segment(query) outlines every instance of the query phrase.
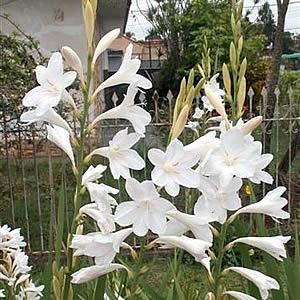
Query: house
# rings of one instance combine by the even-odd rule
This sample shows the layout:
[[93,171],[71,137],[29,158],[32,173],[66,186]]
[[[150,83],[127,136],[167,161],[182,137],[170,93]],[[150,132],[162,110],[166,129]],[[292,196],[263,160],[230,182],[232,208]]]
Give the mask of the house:
[[[44,54],[48,55],[52,52],[59,50],[62,46],[67,45],[73,48],[79,55],[85,64],[86,51],[85,32],[82,14],[81,0],[53,0],[49,1],[45,0],[17,0],[15,1],[7,1],[0,6],[1,14],[6,14],[26,33],[36,38],[40,43],[40,47]],[[97,40],[107,32],[115,28],[120,28],[123,33],[126,26],[131,0],[99,0],[98,7],[98,12],[95,33]],[[16,29],[11,23],[1,19],[1,32],[8,34],[12,32]]]
[[[22,31],[38,40],[40,44],[41,51],[45,56],[49,56],[52,52],[60,50],[62,46],[69,46],[75,50],[81,58],[84,67],[86,70],[86,65],[87,45],[85,35],[85,30],[82,13],[82,6],[80,0],[20,0],[12,0],[0,5],[1,13],[9,16],[14,23],[20,27]],[[127,21],[131,0],[98,0],[98,6],[95,29],[95,44],[99,41],[102,36],[111,30],[117,28],[121,28],[121,32],[124,33]],[[101,59],[97,60],[99,68],[96,69],[96,77],[95,86],[104,79],[103,67],[103,63],[107,54],[105,52]],[[16,30],[16,26],[1,18],[1,33],[9,34]],[[92,118],[102,110],[102,106],[100,102],[90,110],[90,118]]]

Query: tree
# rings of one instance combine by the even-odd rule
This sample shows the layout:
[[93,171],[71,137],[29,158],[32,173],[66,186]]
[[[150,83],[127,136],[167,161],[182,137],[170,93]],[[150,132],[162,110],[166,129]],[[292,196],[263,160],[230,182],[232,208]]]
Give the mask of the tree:
[[[289,3],[289,0],[277,0],[277,10],[278,8],[277,17],[277,25],[275,34],[274,45],[272,53],[271,70],[269,77],[267,79],[267,88],[268,94],[266,112],[266,118],[272,119],[276,102],[276,98],[274,92],[277,85],[278,84],[280,68],[281,57],[283,52],[284,30],[285,22],[286,15]],[[265,147],[267,154],[271,149],[271,135],[266,135]],[[273,130],[272,129],[273,122],[269,122],[269,130]]]
[[265,2],[258,12],[258,23],[262,25],[263,28],[262,29],[263,33],[267,36],[267,44],[269,45],[274,43],[276,28],[276,26],[273,13],[268,2]]
[[[208,42],[208,46],[211,50],[210,54],[215,67],[215,72],[220,71],[221,63],[227,60],[229,56],[229,46],[231,39],[231,28],[230,24],[231,8],[227,0],[212,1],[204,0],[183,1],[177,0],[162,0],[156,1],[157,6],[151,7],[148,12],[148,18],[152,24],[151,35],[158,35],[167,41],[168,55],[168,59],[165,63],[159,75],[159,87],[165,91],[170,88],[175,92],[183,75],[186,75],[188,70],[201,61],[201,55],[206,38]],[[261,27],[251,23],[247,18],[243,18],[243,23],[245,42],[244,54],[249,58],[249,65],[256,63],[265,46],[265,36],[261,31]]]

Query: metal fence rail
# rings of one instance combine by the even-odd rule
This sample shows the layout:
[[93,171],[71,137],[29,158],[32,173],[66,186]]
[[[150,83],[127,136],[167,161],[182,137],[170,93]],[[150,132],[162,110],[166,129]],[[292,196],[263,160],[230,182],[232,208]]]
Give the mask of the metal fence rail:
[[[2,111],[3,120],[1,120],[0,137],[0,194],[0,224],[7,223],[14,227],[21,227],[28,243],[28,251],[42,251],[52,249],[58,198],[63,194],[66,200],[66,211],[71,215],[74,180],[69,163],[62,152],[46,140],[45,126],[24,127],[15,121],[9,122],[6,113]],[[256,131],[255,138],[262,141],[264,150],[270,146],[274,159],[268,171],[274,176],[274,187],[284,183],[288,189],[287,196],[289,203],[288,209],[291,213],[299,204],[300,190],[300,179],[299,175],[300,161],[299,141],[300,137],[300,102],[295,101],[292,89],[283,97],[277,88],[275,92],[276,102],[273,119],[264,119],[260,129]],[[140,94],[138,101],[150,108],[153,117],[152,123],[148,126],[145,139],[140,142],[137,149],[141,156],[147,161],[147,150],[152,147],[163,147],[172,119],[172,110],[175,100],[170,90],[165,97],[159,96],[156,90],[151,98],[146,99],[144,95]],[[245,116],[246,118],[258,115],[266,116],[267,102],[266,88],[262,90],[260,95],[255,95],[250,87],[248,94]],[[100,124],[99,131],[102,145],[106,145],[113,135],[119,130],[130,125],[117,120]],[[122,180],[113,181],[111,175],[106,173],[104,177],[105,182],[120,189],[119,200],[123,201],[126,197]],[[139,178],[150,178],[150,164],[148,161],[145,169],[140,172],[133,172]],[[99,140],[91,136],[87,147],[92,148]],[[193,134],[189,128],[182,137],[186,142]],[[120,100],[114,93],[112,100],[115,107]],[[268,135],[272,135],[271,146],[266,144]],[[266,192],[267,186],[262,186],[262,195]],[[66,217],[65,227],[69,228],[69,221]],[[197,103],[201,104],[201,100],[197,98]]]

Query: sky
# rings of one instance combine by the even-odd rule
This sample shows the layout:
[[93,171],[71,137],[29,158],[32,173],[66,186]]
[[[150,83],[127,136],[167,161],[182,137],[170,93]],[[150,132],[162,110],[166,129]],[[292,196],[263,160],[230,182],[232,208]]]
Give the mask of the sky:
[[[135,38],[139,40],[144,39],[147,34],[149,28],[151,28],[151,25],[139,10],[146,11],[148,7],[146,3],[153,3],[156,1],[150,0],[132,0],[132,2],[129,14],[126,30],[135,33]],[[286,19],[285,30],[294,33],[300,34],[300,0],[290,0],[290,4],[288,10]],[[253,9],[250,18],[251,20],[255,20],[259,9],[265,1],[261,0],[259,4]],[[268,0],[269,3],[273,12],[276,21],[277,15],[277,9],[276,0]],[[245,0],[244,7],[249,9],[253,7],[253,0]]]

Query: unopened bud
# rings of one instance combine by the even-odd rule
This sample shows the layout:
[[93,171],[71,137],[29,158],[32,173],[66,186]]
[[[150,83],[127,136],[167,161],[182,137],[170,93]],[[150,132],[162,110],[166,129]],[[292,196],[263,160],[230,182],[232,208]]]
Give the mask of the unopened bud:
[[84,20],[85,24],[86,34],[88,45],[89,48],[91,48],[93,40],[94,30],[94,25],[95,19],[92,5],[91,4],[88,0],[84,8]]
[[79,173],[77,168],[75,167],[77,166],[73,166],[72,169],[74,175],[77,176],[78,176]]
[[94,127],[92,123],[88,125],[86,129],[86,133],[88,134],[91,133]]
[[215,297],[213,293],[211,292],[210,292],[205,296],[205,300],[215,300]]
[[261,124],[263,119],[262,116],[259,116],[255,117],[246,122],[242,127],[241,130],[245,135],[250,134]]
[[63,46],[65,47],[62,47],[61,52],[65,60],[67,65],[69,66],[78,73],[79,78],[82,83],[84,83],[83,69],[81,61],[79,57],[75,51],[71,48],[67,46]]
[[120,33],[120,29],[118,28],[111,31],[104,35],[98,43],[93,56],[92,65],[94,65],[96,61],[100,54],[104,52],[119,35]]
[[87,155],[84,159],[84,164],[88,164],[90,161],[92,157],[92,154]]
[[228,121],[227,114],[225,110],[225,108],[221,100],[212,90],[208,85],[205,85],[205,93],[208,99],[211,104],[220,115],[222,116],[226,123],[226,125],[228,125]]
[[74,136],[71,138],[71,142],[74,147],[79,147],[79,144],[76,137]]
[[239,87],[238,93],[237,96],[237,117],[241,117],[243,113],[244,104],[246,95],[246,81],[245,77],[242,77]]
[[185,123],[186,124],[189,112],[189,106],[190,105],[186,104],[181,111],[172,130],[172,134],[171,139],[172,140],[176,139],[182,132],[185,127]]

